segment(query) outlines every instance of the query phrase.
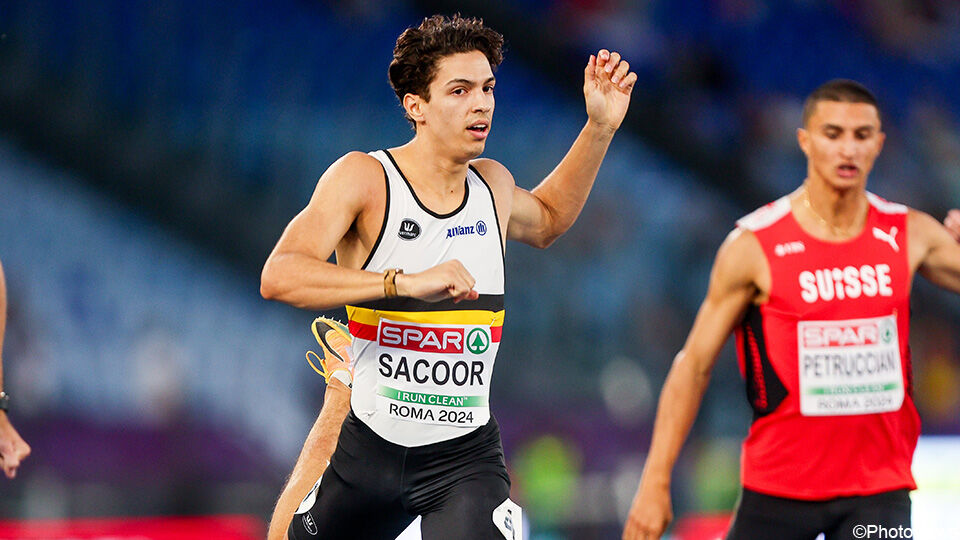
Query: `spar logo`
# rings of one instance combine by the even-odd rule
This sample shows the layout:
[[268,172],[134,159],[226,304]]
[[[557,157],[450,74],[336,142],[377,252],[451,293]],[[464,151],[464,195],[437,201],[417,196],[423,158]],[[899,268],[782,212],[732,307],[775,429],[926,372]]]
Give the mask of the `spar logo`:
[[490,343],[490,337],[488,333],[481,328],[476,328],[471,330],[467,338],[467,347],[470,352],[474,354],[482,354],[488,350]]
[[893,324],[888,321],[882,321],[880,324],[880,338],[884,344],[888,344],[894,339],[896,330]]
[[891,343],[895,336],[895,329],[893,324],[887,320],[881,321],[867,321],[860,323],[852,323],[825,325],[812,324],[804,327],[801,333],[802,344],[804,348],[856,347],[882,344],[886,345]]
[[383,321],[381,325],[378,341],[379,345],[415,351],[430,353],[463,354],[464,328],[437,327],[415,326]]

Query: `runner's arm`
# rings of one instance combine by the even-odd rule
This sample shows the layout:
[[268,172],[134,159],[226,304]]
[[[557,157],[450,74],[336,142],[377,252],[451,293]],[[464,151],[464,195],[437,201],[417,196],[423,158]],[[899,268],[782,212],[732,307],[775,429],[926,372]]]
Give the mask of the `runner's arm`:
[[384,297],[382,274],[341,267],[328,262],[329,257],[366,207],[374,189],[382,189],[382,170],[374,158],[358,152],[351,152],[333,163],[319,180],[309,203],[288,225],[265,263],[261,277],[261,293],[264,298],[281,301],[301,308],[320,310]]
[[512,195],[512,209],[507,228],[507,237],[537,247],[544,248],[569,229],[579,215],[591,190],[603,159],[614,134],[621,124],[627,110],[636,75],[629,71],[629,64],[621,59],[619,54],[601,50],[595,58],[592,54],[584,72],[584,91],[588,120],[566,155],[552,172],[531,192],[515,186]]
[[[960,238],[954,236],[954,232],[938,222],[929,215],[912,209],[909,216],[910,221],[908,226],[911,233],[911,249],[916,241],[919,252],[919,272],[927,279],[938,286],[956,293],[960,294]],[[946,225],[960,228],[959,224],[952,224],[949,216]]]
[[753,234],[737,229],[729,235],[719,250],[712,271],[708,290],[683,349],[677,354],[661,391],[652,440],[641,481],[634,499],[623,535],[624,540],[660,538],[672,518],[670,495],[671,474],[682,446],[696,417],[717,356],[730,334],[757,293],[756,277],[765,265],[762,250]]
[[[383,184],[383,169],[375,158],[359,152],[351,152],[334,163],[322,176],[309,203],[288,225],[265,263],[261,277],[261,294],[264,298],[283,302],[304,309],[323,310],[385,297],[384,274],[345,267],[328,262],[330,256],[347,233],[357,222],[363,212],[371,211],[371,202],[385,196]],[[398,275],[395,282],[398,294],[433,301],[449,298],[460,300],[476,300],[475,281],[458,260],[452,260],[419,273]]]
[[330,378],[325,392],[322,409],[308,435],[292,472],[278,500],[269,526],[268,540],[285,540],[291,519],[301,502],[324,472],[335,449],[343,421],[350,409],[351,390],[336,378]]
[[[3,388],[3,346],[5,334],[7,305],[5,276],[3,270],[2,263],[0,263],[0,392]],[[4,413],[0,412],[0,415],[6,416]]]
[[[0,411],[0,466],[8,478],[14,478],[22,460],[29,456],[31,450],[29,446],[20,436],[8,418],[6,411]],[[0,264],[0,391],[3,391],[3,362],[2,352],[5,333],[7,300],[6,299],[6,287],[2,264]]]

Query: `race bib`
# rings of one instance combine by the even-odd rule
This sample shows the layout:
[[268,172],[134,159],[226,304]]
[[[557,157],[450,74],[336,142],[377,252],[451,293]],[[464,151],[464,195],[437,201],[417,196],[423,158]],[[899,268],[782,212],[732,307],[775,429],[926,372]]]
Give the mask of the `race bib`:
[[899,347],[896,314],[884,317],[839,321],[802,321],[798,323],[798,346],[800,399],[801,413],[805,416],[829,416],[880,413],[900,410],[904,396],[904,385]]
[[498,343],[492,342],[490,325],[463,325],[399,322],[381,318],[378,329],[378,345],[376,403],[377,410],[397,419],[425,424],[452,425],[462,427],[477,427],[486,424],[489,419],[488,397],[490,380]]

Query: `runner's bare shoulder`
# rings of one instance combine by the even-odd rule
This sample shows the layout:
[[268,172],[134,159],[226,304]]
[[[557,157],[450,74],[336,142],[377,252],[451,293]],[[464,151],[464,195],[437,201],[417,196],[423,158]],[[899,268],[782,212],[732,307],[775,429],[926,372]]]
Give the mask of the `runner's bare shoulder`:
[[762,291],[767,290],[766,283],[769,279],[769,269],[763,249],[754,232],[749,229],[738,226],[729,233],[718,250],[714,265],[713,276],[721,280],[725,287],[736,288],[746,286],[754,286]]
[[490,186],[493,190],[512,188],[515,184],[514,178],[508,169],[503,165],[495,160],[488,158],[479,158],[471,161],[470,163]]
[[344,155],[337,160],[324,172],[319,181],[314,196],[314,201],[321,199],[328,200],[335,199],[341,207],[350,207],[358,212],[369,205],[378,203],[381,207],[385,198],[384,169],[380,162],[375,158],[365,153],[357,151],[353,151]]
[[366,190],[374,187],[383,188],[384,169],[381,163],[371,155],[357,151],[353,151],[344,155],[331,164],[319,181],[323,182],[329,180],[338,184],[345,183],[357,188]]
[[756,235],[752,230],[741,227],[735,227],[725,238],[718,251],[717,257],[719,262],[721,257],[728,260],[734,264],[746,265],[751,260],[764,257],[764,252]]

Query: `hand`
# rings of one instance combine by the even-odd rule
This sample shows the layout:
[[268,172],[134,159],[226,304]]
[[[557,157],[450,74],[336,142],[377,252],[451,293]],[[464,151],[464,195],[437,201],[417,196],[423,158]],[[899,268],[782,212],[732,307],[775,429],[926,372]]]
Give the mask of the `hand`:
[[422,272],[411,274],[397,274],[396,281],[398,295],[416,298],[430,302],[435,302],[447,299],[453,299],[456,303],[465,300],[475,300],[480,296],[473,288],[477,282],[458,260],[450,260]]
[[947,216],[944,220],[944,225],[956,240],[960,243],[960,210],[954,209],[949,211]]
[[596,56],[591,55],[585,69],[584,82],[584,92],[588,116],[591,121],[615,131],[620,125],[626,113],[637,76],[635,72],[629,72],[629,64],[616,52],[611,53],[605,49],[601,49]]
[[669,484],[663,484],[655,485],[644,478],[641,482],[632,504],[622,536],[623,540],[656,540],[661,537],[673,518]]
[[0,412],[0,465],[9,479],[13,479],[22,460],[29,456],[31,450],[29,446],[19,435],[12,425],[7,417],[5,412]]

